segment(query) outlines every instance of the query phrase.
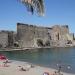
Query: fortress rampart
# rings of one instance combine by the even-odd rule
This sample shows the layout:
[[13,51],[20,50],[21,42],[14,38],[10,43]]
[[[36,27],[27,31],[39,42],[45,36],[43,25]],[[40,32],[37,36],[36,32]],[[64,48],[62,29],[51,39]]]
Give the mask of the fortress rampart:
[[27,48],[31,47],[29,48],[33,47],[37,48],[42,47],[60,47],[73,46],[74,45],[75,46],[74,38],[74,34],[69,32],[69,28],[68,25],[62,25],[64,26],[56,25],[55,25],[51,27],[42,27],[34,25],[25,24],[21,23],[17,23],[17,32],[9,31],[0,31],[0,49],[2,47],[3,48],[14,47],[18,48],[16,47],[21,48]]
[[46,46],[51,47],[55,47],[56,45],[56,47],[60,46],[58,47],[63,46],[61,47],[65,46],[66,46],[66,45],[68,41],[68,40],[73,41],[73,37],[74,36],[70,35],[68,25],[62,25],[64,26],[57,25],[50,27],[40,27],[33,25],[24,24],[20,23],[17,23],[17,35],[18,41],[21,47],[48,47]]

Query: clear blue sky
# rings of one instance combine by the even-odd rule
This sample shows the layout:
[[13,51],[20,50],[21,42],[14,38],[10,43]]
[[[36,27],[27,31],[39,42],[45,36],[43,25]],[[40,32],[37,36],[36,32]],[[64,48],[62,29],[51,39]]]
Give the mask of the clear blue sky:
[[44,17],[40,17],[36,15],[30,15],[27,11],[25,7],[25,6],[18,2],[18,0],[0,0],[0,30],[16,30],[16,23],[19,22],[23,23],[32,24],[44,26],[51,27],[53,25],[59,24],[62,25],[66,24],[69,25],[70,31],[70,32],[74,32],[75,34],[75,0],[44,0],[45,2],[45,15]]

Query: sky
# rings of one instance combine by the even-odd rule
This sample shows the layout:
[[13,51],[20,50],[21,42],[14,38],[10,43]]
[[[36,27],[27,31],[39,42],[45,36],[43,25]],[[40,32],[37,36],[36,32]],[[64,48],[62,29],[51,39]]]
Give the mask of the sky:
[[23,23],[35,25],[39,26],[50,27],[54,25],[68,25],[71,33],[75,33],[75,0],[44,0],[45,10],[45,16],[41,17],[41,16],[36,15],[36,13],[32,15],[27,11],[25,6],[17,0],[0,0],[0,30],[12,30],[16,31],[16,25],[19,21],[19,23]]

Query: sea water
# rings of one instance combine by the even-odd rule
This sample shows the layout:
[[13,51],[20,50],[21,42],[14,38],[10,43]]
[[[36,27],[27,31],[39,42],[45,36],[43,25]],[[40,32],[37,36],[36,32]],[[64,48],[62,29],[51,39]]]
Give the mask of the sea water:
[[49,67],[54,69],[58,69],[59,66],[61,66],[61,71],[69,73],[74,73],[75,75],[75,47],[70,47],[72,48],[48,48],[42,49],[44,48],[31,50],[22,51],[24,50],[20,51],[22,50],[18,51],[0,51],[0,54],[3,54],[7,56],[9,58],[7,59],[16,60],[28,62],[42,66]]

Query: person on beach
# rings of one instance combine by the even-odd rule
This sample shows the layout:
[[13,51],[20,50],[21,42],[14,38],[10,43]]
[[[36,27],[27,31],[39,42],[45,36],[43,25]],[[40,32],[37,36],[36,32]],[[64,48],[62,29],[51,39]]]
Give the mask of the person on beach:
[[61,71],[61,64],[58,69],[58,73],[62,72]]
[[8,67],[10,65],[7,65],[9,61],[8,60],[7,58],[4,63],[3,61],[4,65],[4,67]]
[[49,75],[49,73],[48,72],[44,72],[43,75]]
[[27,71],[29,69],[27,69],[22,66],[18,66],[19,71]]

